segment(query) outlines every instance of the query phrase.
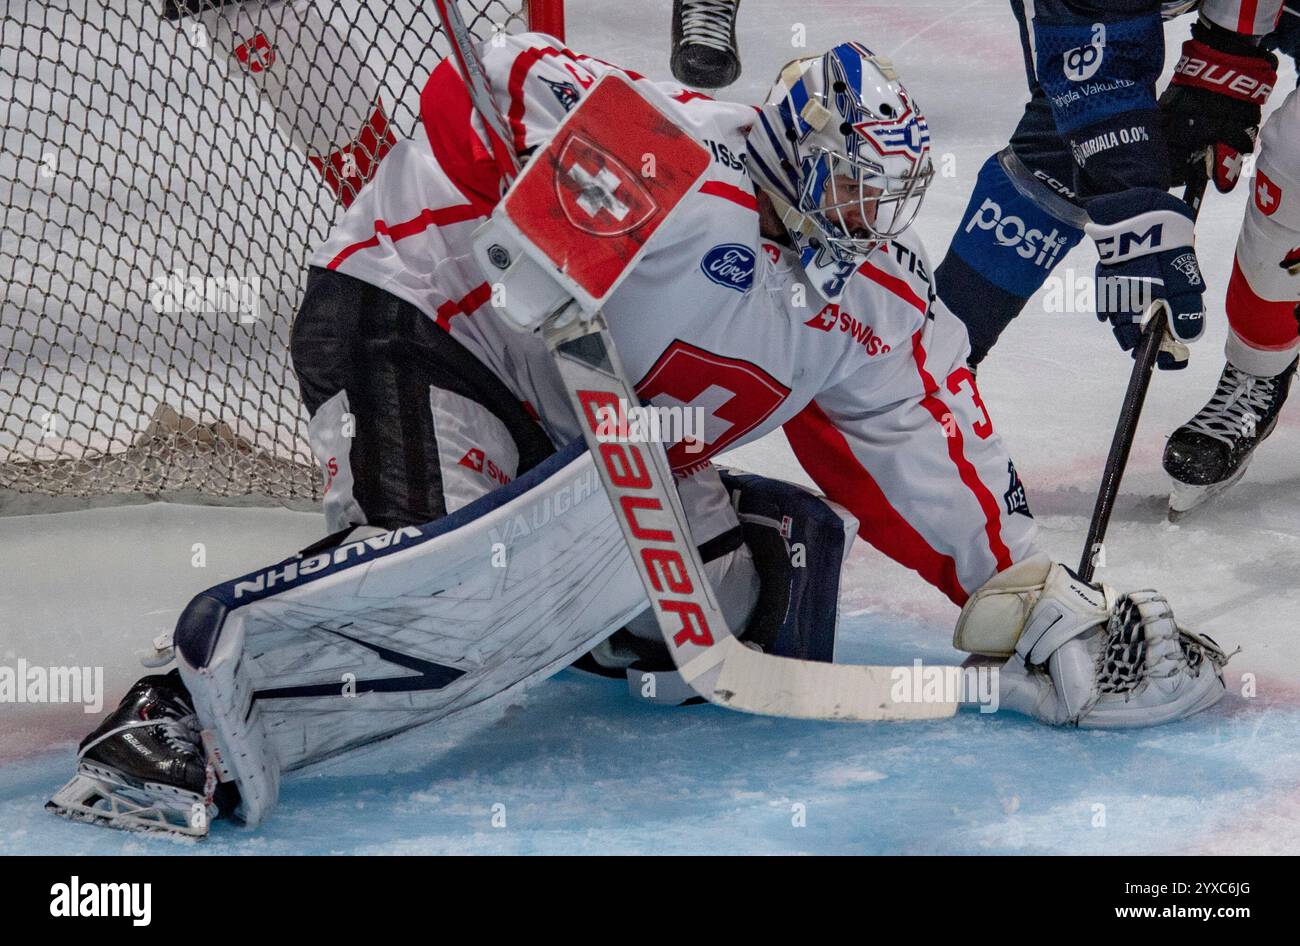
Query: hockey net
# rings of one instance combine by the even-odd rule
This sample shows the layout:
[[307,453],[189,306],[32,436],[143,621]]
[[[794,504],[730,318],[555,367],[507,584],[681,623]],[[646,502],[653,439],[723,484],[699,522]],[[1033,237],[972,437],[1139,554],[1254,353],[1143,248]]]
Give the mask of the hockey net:
[[[393,140],[417,132],[420,88],[448,49],[432,5],[415,0],[266,0],[10,0],[0,31],[0,86],[9,89],[0,153],[0,513],[84,504],[90,497],[148,497],[207,502],[263,500],[309,505],[320,495],[320,476],[305,442],[305,418],[288,354],[288,333],[304,286],[306,259]],[[529,28],[562,31],[561,0],[460,0],[462,12],[476,37]]]

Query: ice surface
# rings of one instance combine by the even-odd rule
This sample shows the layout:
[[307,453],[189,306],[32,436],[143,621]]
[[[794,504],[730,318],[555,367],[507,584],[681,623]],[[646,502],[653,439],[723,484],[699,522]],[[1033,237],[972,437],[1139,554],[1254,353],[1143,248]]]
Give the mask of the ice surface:
[[[72,769],[75,741],[92,723],[78,708],[0,706],[0,853],[685,852],[1300,852],[1300,644],[1295,640],[1300,562],[1300,412],[1287,410],[1241,486],[1174,527],[1164,522],[1167,486],[1159,464],[1164,437],[1203,404],[1218,377],[1225,329],[1221,305],[1245,196],[1243,189],[1207,197],[1197,246],[1209,285],[1210,324],[1186,372],[1155,378],[1108,540],[1103,579],[1120,587],[1159,586],[1184,622],[1243,650],[1229,665],[1230,696],[1212,711],[1187,722],[1131,734],[1053,731],[1019,718],[970,714],[938,723],[876,725],[820,724],[752,718],[708,707],[671,710],[634,704],[617,685],[568,671],[533,689],[515,708],[419,732],[288,778],[274,818],[256,833],[220,823],[201,845],[110,832],[61,821],[40,806]],[[170,625],[190,594],[222,578],[279,558],[320,535],[320,519],[299,512],[152,506],[0,519],[0,660],[103,665],[111,701],[140,673],[134,654]],[[983,158],[1006,141],[1025,96],[1015,23],[1003,0],[890,3],[746,1],[740,12],[745,74],[727,96],[754,102],[783,62],[850,37],[895,56],[901,75],[928,115],[937,152],[951,154],[955,176],[938,178],[918,224],[934,262],[941,258]],[[1091,314],[1050,314],[1036,298],[980,371],[981,390],[994,420],[1011,445],[1047,550],[1073,564],[1078,555],[1130,364]],[[949,641],[956,609],[917,578],[860,543],[850,563],[841,659],[863,662],[960,661]],[[668,4],[567,0],[570,45],[652,75],[667,75]],[[735,453],[736,464],[807,483],[783,441],[777,438]],[[1064,263],[1085,277],[1095,257],[1083,246]],[[807,48],[791,48],[794,21],[807,26]],[[195,542],[206,544],[207,568],[191,567]],[[1295,76],[1288,62],[1278,88],[1288,90]],[[504,805],[505,827],[492,826],[495,805]],[[1172,52],[1188,27],[1170,30]]]

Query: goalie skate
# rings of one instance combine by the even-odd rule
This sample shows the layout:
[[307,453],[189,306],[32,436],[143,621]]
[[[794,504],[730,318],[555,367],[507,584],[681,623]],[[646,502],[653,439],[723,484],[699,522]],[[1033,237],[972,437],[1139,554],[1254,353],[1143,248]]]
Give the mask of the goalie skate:
[[118,829],[171,834],[199,838],[206,836],[210,819],[208,805],[203,794],[148,781],[136,784],[120,771],[83,762],[79,765],[77,774],[55,793],[46,804],[46,809],[66,818]]
[[80,744],[77,774],[50,799],[46,808],[65,817],[128,830],[158,831],[200,837],[207,833],[215,781],[198,740],[197,722],[190,698],[176,673],[145,677],[132,686],[117,708]]

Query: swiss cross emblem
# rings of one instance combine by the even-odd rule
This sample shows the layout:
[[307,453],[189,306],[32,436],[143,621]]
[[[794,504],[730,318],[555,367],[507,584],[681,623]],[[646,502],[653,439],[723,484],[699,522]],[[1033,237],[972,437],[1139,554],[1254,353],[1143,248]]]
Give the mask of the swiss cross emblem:
[[[641,95],[629,80],[613,72],[600,79],[568,115],[548,144],[530,160],[493,214],[494,223],[505,228],[589,311],[595,311],[636,265],[653,235],[671,218],[673,209],[690,195],[711,164],[710,152]],[[649,154],[654,157],[654,176],[638,174]]]
[[827,303],[820,311],[803,325],[812,327],[824,332],[828,332],[837,324],[839,316],[839,306],[834,303]]
[[459,465],[466,467],[477,472],[482,472],[484,464],[485,455],[483,450],[479,448],[472,448],[458,461]]
[[234,52],[240,63],[252,73],[259,73],[270,67],[275,61],[275,51],[266,36],[259,32],[256,36],[235,47]]
[[1282,195],[1279,187],[1273,182],[1261,171],[1257,170],[1254,191],[1254,202],[1259,211],[1267,216],[1272,215],[1277,209],[1280,203]]
[[601,237],[616,236],[630,232],[643,224],[659,210],[655,200],[634,174],[613,156],[583,136],[574,133],[563,146],[558,158],[555,173],[557,194],[562,209],[571,224],[586,233]]

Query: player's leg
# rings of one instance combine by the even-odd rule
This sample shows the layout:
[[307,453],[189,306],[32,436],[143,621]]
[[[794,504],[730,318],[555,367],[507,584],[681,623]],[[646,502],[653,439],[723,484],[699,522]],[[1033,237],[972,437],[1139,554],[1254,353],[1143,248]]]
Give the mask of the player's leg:
[[309,439],[328,480],[324,502],[330,532],[363,524],[389,529],[436,520],[528,471],[554,451],[550,440],[508,388],[461,344],[418,309],[389,293],[341,273],[313,267],[291,340],[291,351],[304,402],[310,414]]
[[1019,25],[1028,85],[1031,97],[1007,147],[988,158],[979,173],[974,190],[944,258],[935,273],[937,291],[952,311],[966,324],[971,343],[970,365],[978,365],[1065,255],[1083,238],[1084,213],[1073,202],[1073,160],[1056,130],[1048,99],[1035,78],[1029,31],[1022,0],[1011,2]]
[[698,88],[716,89],[731,85],[741,75],[741,63],[735,35],[736,22],[740,0],[673,0],[670,66],[673,74],[681,83]]
[[1172,515],[1184,513],[1240,480],[1256,447],[1273,431],[1294,376],[1300,347],[1297,307],[1300,302],[1300,134],[1300,93],[1298,89],[1269,117],[1261,132],[1255,175],[1246,182],[1251,191],[1237,245],[1226,301],[1229,331],[1226,347],[1227,363],[1212,398],[1194,418],[1171,435],[1164,456],[1165,467],[1173,479]]

